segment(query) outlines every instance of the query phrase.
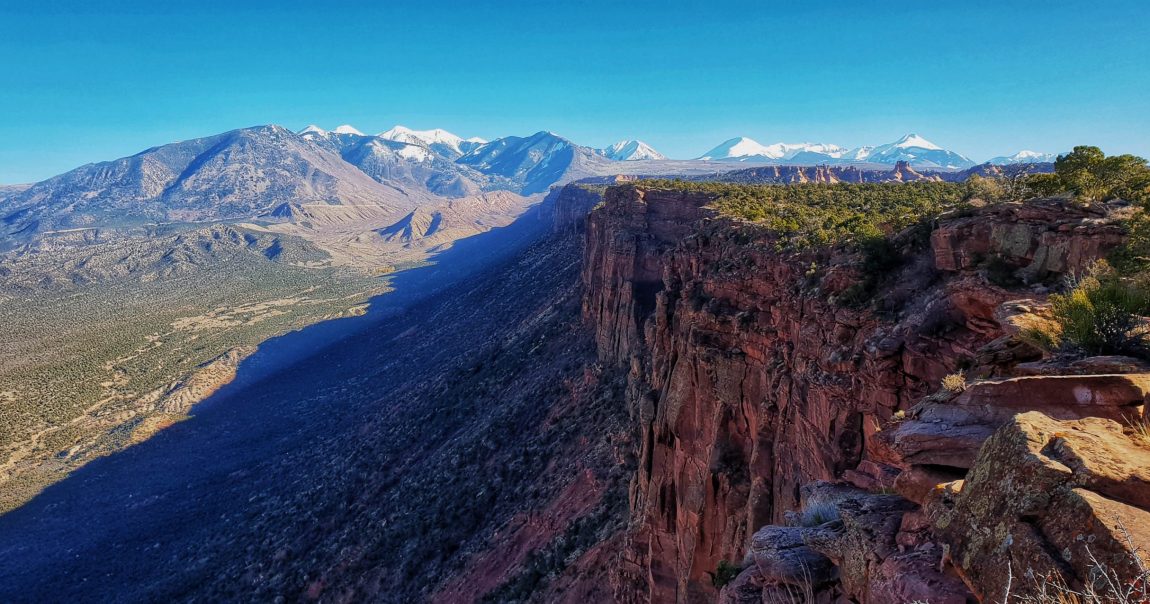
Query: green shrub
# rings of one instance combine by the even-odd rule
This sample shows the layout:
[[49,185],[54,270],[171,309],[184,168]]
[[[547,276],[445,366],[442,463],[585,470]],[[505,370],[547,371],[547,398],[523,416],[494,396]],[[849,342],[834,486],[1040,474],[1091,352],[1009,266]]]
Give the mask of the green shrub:
[[1036,195],[1055,195],[1069,192],[1077,199],[1087,203],[1118,198],[1141,203],[1150,203],[1150,167],[1143,158],[1127,154],[1107,157],[1097,146],[1076,146],[1071,153],[1060,156],[1055,163],[1055,173],[1030,176],[1027,184]]
[[967,199],[977,199],[987,202],[996,202],[1005,199],[1007,195],[1006,187],[1002,181],[993,178],[989,178],[976,174],[972,174],[965,182],[967,189]]
[[1144,209],[1138,209],[1122,221],[1127,231],[1126,239],[1120,247],[1112,252],[1108,258],[1109,262],[1120,274],[1129,275],[1138,274],[1150,268],[1150,215]]
[[753,185],[710,182],[691,182],[664,179],[645,181],[645,186],[708,194],[714,197],[713,206],[723,214],[759,223],[778,234],[784,248],[801,249],[848,243],[861,244],[867,241],[880,239],[952,209],[962,207],[968,193],[967,184],[929,181],[904,183],[808,183],[784,185],[772,184]]
[[716,569],[713,573],[709,573],[711,576],[712,584],[717,588],[721,588],[731,582],[740,574],[743,569],[739,566],[726,560],[721,560],[718,564]]
[[1042,334],[1049,342],[1073,348],[1090,355],[1123,354],[1146,356],[1146,330],[1141,317],[1150,311],[1150,287],[1145,276],[1123,278],[1104,262],[1099,262],[1090,275],[1077,281],[1069,292],[1050,296],[1054,318],[1060,328],[1060,334]]

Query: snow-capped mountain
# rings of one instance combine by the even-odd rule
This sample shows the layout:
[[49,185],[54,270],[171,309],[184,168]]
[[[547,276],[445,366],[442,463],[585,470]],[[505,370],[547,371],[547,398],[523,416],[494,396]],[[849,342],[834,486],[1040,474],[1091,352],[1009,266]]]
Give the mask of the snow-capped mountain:
[[470,167],[496,180],[501,186],[511,188],[525,195],[544,192],[554,183],[592,175],[607,174],[613,171],[613,163],[599,154],[596,150],[578,145],[551,132],[542,131],[528,137],[509,136],[497,139],[476,148],[458,159],[456,163]]
[[739,137],[728,140],[698,158],[703,160],[777,163],[787,161],[805,164],[836,164],[864,162],[893,165],[903,160],[912,166],[932,168],[961,169],[976,165],[969,158],[943,148],[916,134],[908,134],[891,143],[875,146],[864,146],[848,149],[833,144],[817,143],[779,143],[764,145],[746,137]]
[[884,164],[894,164],[903,160],[913,167],[920,167],[954,169],[964,169],[975,165],[977,163],[962,155],[944,149],[917,134],[911,133],[904,136],[894,142],[874,147],[860,159],[865,162]]
[[314,143],[315,131],[303,137],[278,126],[260,126],[235,130],[207,137],[163,145],[123,158],[84,166],[39,183],[5,201],[1,221],[0,241],[6,244],[47,231],[97,225],[139,224],[143,222],[198,222],[253,219],[286,204],[312,204],[316,206],[352,206],[383,215],[406,209],[431,196],[417,189],[406,191],[383,183],[345,160],[329,146]]
[[610,159],[620,161],[643,160],[661,160],[666,159],[666,157],[642,141],[634,140],[625,140],[616,143],[606,148],[598,150],[600,154]]
[[363,137],[367,135],[350,125],[345,124],[337,127],[333,130],[329,131],[313,124],[308,126],[297,132],[300,136],[314,140],[324,138],[335,136],[352,136]]
[[445,154],[463,155],[489,141],[476,137],[465,139],[443,129],[436,129],[419,131],[411,129],[401,125],[396,126],[377,135],[381,138],[404,143],[425,145],[434,148],[439,147],[438,151]]
[[727,140],[696,159],[718,161],[764,161],[789,159],[801,153],[816,153],[830,157],[835,157],[847,150],[836,145],[817,143],[777,143],[769,145],[763,145],[747,137],[738,137]]
[[1045,153],[1028,150],[1022,150],[1012,155],[1006,156],[997,156],[985,162],[994,165],[1008,165],[1032,163],[1037,163],[1054,162],[1057,158],[1059,154],[1049,153]]
[[[338,155],[379,182],[397,185],[406,190],[425,190],[432,194],[447,197],[460,197],[477,193],[483,188],[484,175],[454,161],[460,157],[458,138],[444,131],[430,131],[438,137],[427,136],[428,142],[418,135],[430,133],[413,132],[407,137],[401,132],[388,131],[396,138],[360,134],[330,132],[316,126],[309,126],[298,133],[300,137]],[[459,140],[464,146],[480,143]]]

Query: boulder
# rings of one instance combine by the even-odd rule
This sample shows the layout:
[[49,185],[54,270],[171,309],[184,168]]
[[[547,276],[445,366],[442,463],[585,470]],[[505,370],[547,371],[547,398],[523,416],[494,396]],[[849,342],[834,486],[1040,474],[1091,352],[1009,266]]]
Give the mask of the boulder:
[[[914,465],[945,466],[951,468],[970,469],[984,441],[1017,413],[1036,410],[1055,418],[1072,420],[1090,417],[1099,417],[1122,421],[1141,416],[1143,399],[1150,390],[1150,373],[1081,375],[1045,375],[986,380],[969,385],[961,394],[949,400],[929,398],[912,408],[909,419],[899,422],[876,434],[868,453],[877,460],[907,469]],[[913,500],[919,501],[922,492],[909,481],[919,481],[923,476],[906,476],[904,483]]]
[[894,482],[894,488],[897,493],[907,499],[921,505],[930,493],[937,489],[940,484],[948,483],[963,477],[964,473],[951,467],[939,466],[913,465],[908,469],[903,471]]
[[1081,586],[1102,568],[1126,585],[1138,580],[1150,548],[1150,450],[1133,442],[1119,423],[1104,419],[1056,420],[1035,411],[1018,415],[1001,427],[986,443],[964,483],[949,503],[941,496],[927,503],[928,516],[934,518],[938,535],[950,545],[953,562],[967,584],[984,601],[1003,601],[1009,588],[1014,597],[1036,595],[1035,577],[1058,575],[1071,585]]
[[903,603],[928,602],[932,604],[972,604],[976,601],[968,589],[956,575],[938,572],[940,549],[936,544],[931,543],[917,549],[892,555],[883,560],[872,573],[869,583],[869,603]]
[[768,525],[756,532],[752,538],[751,555],[761,578],[768,584],[778,584],[819,586],[837,580],[837,570],[828,557],[806,545],[804,538],[809,534],[820,532],[819,528],[795,527],[788,527]]

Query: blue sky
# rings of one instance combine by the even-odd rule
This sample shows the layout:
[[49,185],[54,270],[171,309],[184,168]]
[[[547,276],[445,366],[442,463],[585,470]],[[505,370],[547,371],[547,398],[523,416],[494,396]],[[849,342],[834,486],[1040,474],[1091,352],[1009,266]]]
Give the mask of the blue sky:
[[0,183],[36,181],[85,163],[128,155],[154,145],[256,124],[277,123],[297,130],[312,122],[328,128],[347,122],[369,133],[400,123],[415,128],[442,127],[461,135],[491,137],[551,130],[586,145],[603,146],[621,138],[641,138],[672,157],[694,157],[727,138],[743,134],[764,143],[807,140],[851,145],[884,143],[912,131],[978,160],[1024,148],[1056,152],[1084,142],[1108,151],[1150,155],[1150,2],[867,2],[757,2],[535,1],[243,2],[71,1],[0,0]]

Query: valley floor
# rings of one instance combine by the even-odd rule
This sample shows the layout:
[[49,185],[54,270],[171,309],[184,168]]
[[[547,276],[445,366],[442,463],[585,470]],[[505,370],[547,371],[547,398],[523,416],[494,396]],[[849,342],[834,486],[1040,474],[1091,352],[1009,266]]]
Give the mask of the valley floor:
[[[89,463],[21,507],[0,517],[0,600],[7,602],[234,601],[317,598],[389,601],[506,599],[542,591],[595,544],[617,532],[627,516],[626,485],[632,448],[618,379],[596,367],[591,342],[577,318],[578,241],[544,233],[543,223],[529,213],[512,226],[459,242],[432,267],[400,274],[366,318],[318,325],[270,342],[241,367],[238,379],[192,409],[192,417],[135,446]],[[569,571],[555,587],[586,596],[601,569],[590,565]]]

